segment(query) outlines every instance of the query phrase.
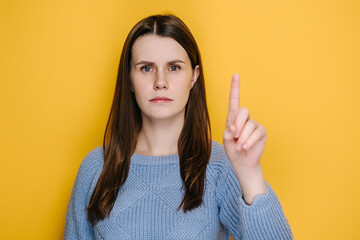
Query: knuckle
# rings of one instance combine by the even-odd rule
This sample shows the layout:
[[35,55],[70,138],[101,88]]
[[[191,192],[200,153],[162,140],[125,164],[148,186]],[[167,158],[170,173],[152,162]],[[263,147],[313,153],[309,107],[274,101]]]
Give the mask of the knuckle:
[[258,127],[260,131],[262,131],[265,135],[267,132],[267,131],[263,125],[259,124],[259,127]]
[[239,111],[241,112],[241,114],[246,116],[249,117],[249,110],[245,107],[241,107]]
[[246,122],[246,126],[248,129],[255,130],[257,127],[257,123],[253,120],[251,119]]
[[248,127],[251,127],[249,128],[254,129],[256,126],[256,122],[254,122],[254,121],[250,119],[247,123]]
[[247,140],[247,144],[251,144],[256,141],[256,138],[253,136],[252,136]]

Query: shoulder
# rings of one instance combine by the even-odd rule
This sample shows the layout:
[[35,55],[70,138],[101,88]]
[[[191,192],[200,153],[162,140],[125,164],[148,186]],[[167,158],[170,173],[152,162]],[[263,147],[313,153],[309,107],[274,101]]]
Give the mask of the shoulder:
[[212,142],[212,146],[211,153],[209,161],[209,165],[213,167],[219,167],[227,169],[232,166],[226,154],[224,147],[219,143],[213,140]]
[[102,170],[104,160],[103,155],[102,146],[95,148],[88,152],[82,161],[77,173],[77,174],[68,206],[66,217],[64,239],[93,239],[93,233],[90,222],[88,222],[87,213],[87,207],[89,203],[91,196],[96,184]]
[[80,166],[79,171],[84,171],[88,172],[88,171],[92,172],[98,170],[103,167],[104,159],[103,149],[102,146],[99,146],[93,149],[89,152],[87,154],[82,161]]
[[78,170],[75,182],[74,189],[77,193],[78,190],[80,192],[85,191],[87,196],[93,189],[94,189],[97,181],[101,173],[103,167],[104,159],[103,151],[102,146],[100,146],[93,149],[89,152],[87,154],[82,161],[80,166]]

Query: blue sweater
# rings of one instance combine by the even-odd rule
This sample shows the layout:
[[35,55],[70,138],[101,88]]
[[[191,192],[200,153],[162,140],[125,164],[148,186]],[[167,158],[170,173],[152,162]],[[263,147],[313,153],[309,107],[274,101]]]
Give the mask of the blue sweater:
[[213,145],[210,159],[206,173],[205,192],[203,198],[203,205],[185,214],[182,210],[176,211],[183,197],[182,181],[180,175],[178,155],[160,156],[145,156],[134,154],[131,159],[129,174],[127,181],[120,189],[118,196],[109,217],[97,222],[94,227],[88,222],[86,208],[103,167],[103,152],[102,147],[98,147],[89,152],[81,164],[75,182],[68,207],[66,218],[64,239],[157,239],[200,239],[204,240],[221,239],[230,239],[230,234],[236,239],[293,239],[291,229],[276,195],[269,185],[267,193],[256,197],[250,207],[243,200],[241,190],[236,176],[222,146],[213,140]]

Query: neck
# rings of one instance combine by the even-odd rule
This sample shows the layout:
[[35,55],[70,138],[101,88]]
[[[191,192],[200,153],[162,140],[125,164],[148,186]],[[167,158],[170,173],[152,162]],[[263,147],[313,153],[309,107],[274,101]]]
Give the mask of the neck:
[[174,119],[158,120],[150,119],[144,116],[142,118],[142,127],[139,134],[137,144],[135,150],[136,154],[152,156],[163,156],[170,155],[178,153],[177,145],[180,134],[183,127],[184,121],[184,115],[180,115]]

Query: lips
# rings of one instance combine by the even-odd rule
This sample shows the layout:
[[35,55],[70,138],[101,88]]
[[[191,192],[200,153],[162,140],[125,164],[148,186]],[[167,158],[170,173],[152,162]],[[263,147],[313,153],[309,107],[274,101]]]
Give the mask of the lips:
[[166,97],[155,97],[149,100],[151,102],[155,102],[159,103],[164,102],[169,102],[173,101],[173,100]]

